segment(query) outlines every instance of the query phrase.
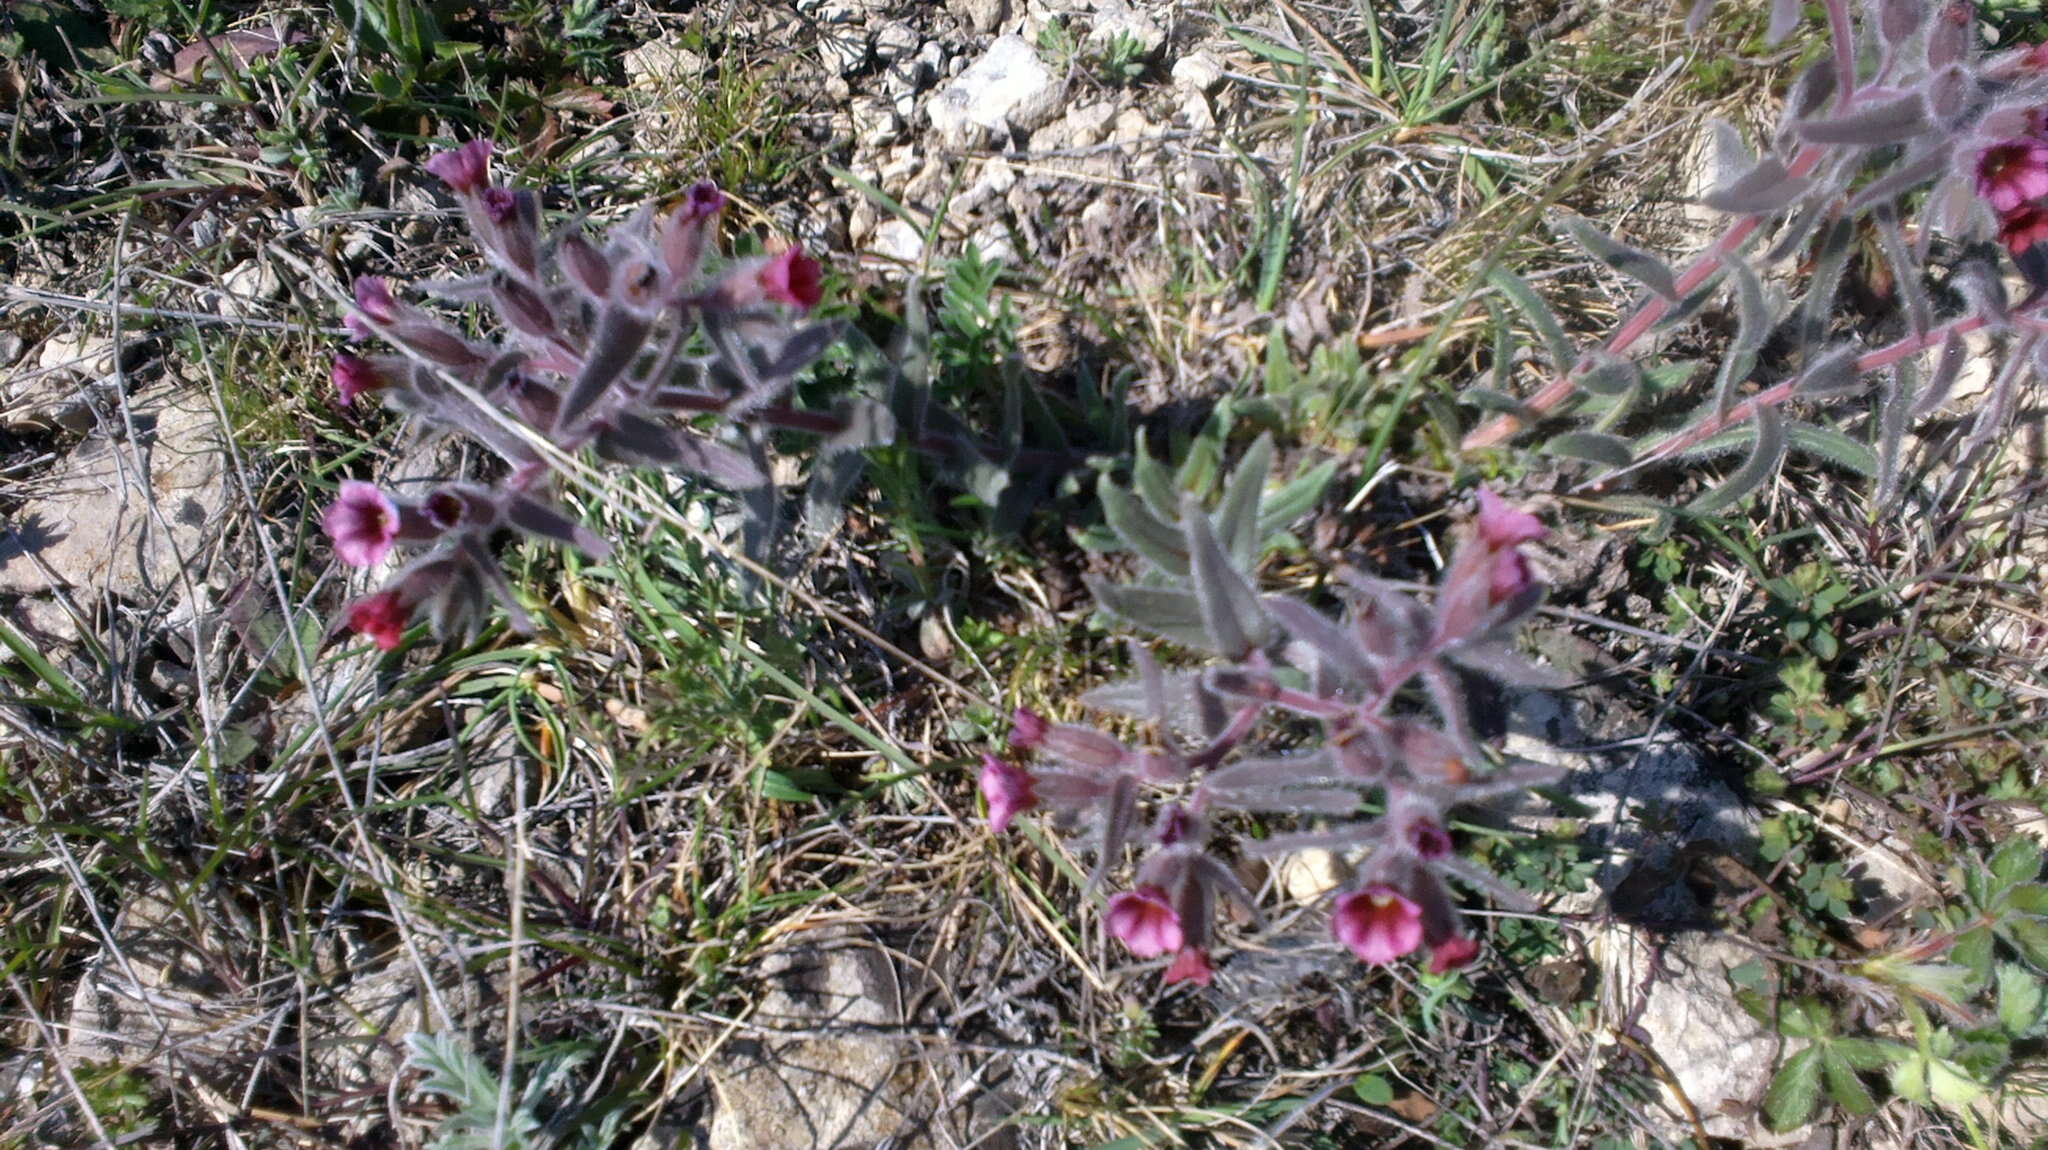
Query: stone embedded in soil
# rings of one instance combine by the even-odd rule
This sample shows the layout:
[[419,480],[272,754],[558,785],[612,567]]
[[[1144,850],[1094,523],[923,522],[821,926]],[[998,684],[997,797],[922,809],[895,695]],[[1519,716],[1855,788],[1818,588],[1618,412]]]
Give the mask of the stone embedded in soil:
[[979,146],[995,136],[1015,130],[1028,132],[1047,122],[1058,109],[1063,86],[1022,36],[1006,35],[995,40],[990,49],[929,101],[927,115],[942,144],[953,147]]
[[1159,22],[1131,0],[1098,0],[1088,37],[1092,44],[1106,45],[1122,40],[1136,43],[1146,55],[1157,50],[1165,40],[1166,32]]
[[1181,90],[1206,94],[1214,90],[1223,78],[1223,66],[1214,54],[1206,51],[1198,51],[1176,60],[1171,69],[1171,76],[1174,86]]
[[[769,957],[754,984],[765,987],[747,1020],[752,1027],[801,1031],[803,1035],[782,1040],[756,1033],[726,1043],[708,1067],[714,1101],[708,1140],[709,1150],[821,1150],[889,1144],[906,1148],[949,1144],[933,1138],[930,1126],[962,1127],[975,1109],[961,1092],[939,1081],[940,1066],[919,1043],[886,1033],[905,1024],[910,1004],[921,998],[931,975],[895,961],[883,947],[855,939],[843,938],[794,948]],[[981,1145],[1014,1145],[997,1129]]]
[[82,443],[35,486],[40,493],[22,506],[0,536],[0,591],[35,595],[60,586],[136,600],[175,589],[181,566],[197,569],[218,539],[225,502],[222,457],[214,414],[204,397],[190,392],[134,401],[138,440],[91,439]]
[[978,35],[994,32],[1010,16],[1010,0],[952,0],[952,10],[966,24],[970,31]]
[[[1613,1026],[1630,1021],[1629,1033],[1659,1059],[1699,1117],[1708,1135],[1752,1147],[1792,1146],[1805,1141],[1808,1131],[1773,1132],[1766,1127],[1758,1110],[1778,1059],[1796,1051],[1798,1040],[1784,1040],[1750,1016],[1735,998],[1729,976],[1736,967],[1757,961],[1756,950],[1725,937],[1693,932],[1660,938],[1617,922],[1590,936],[1586,946],[1603,972],[1598,1004],[1605,1020]],[[1684,1106],[1665,1083],[1660,1105],[1642,1110],[1644,1122],[1675,1144],[1688,1144],[1694,1131]]]

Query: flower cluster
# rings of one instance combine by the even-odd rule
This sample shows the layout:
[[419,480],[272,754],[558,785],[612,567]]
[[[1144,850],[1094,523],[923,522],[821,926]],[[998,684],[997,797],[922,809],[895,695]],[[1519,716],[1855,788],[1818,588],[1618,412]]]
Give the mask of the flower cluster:
[[[1254,900],[1220,856],[1215,815],[1225,810],[1288,813],[1325,820],[1331,825],[1247,844],[1260,855],[1322,848],[1356,860],[1354,879],[1332,902],[1334,938],[1364,962],[1382,965],[1424,948],[1436,973],[1470,964],[1481,951],[1447,885],[1448,878],[1509,898],[1497,882],[1455,856],[1448,814],[1456,807],[1547,782],[1551,772],[1520,763],[1492,768],[1472,732],[1461,674],[1525,684],[1547,681],[1543,671],[1511,652],[1512,639],[1544,593],[1522,548],[1546,535],[1537,518],[1481,489],[1477,513],[1428,605],[1380,580],[1345,571],[1352,598],[1343,618],[1333,618],[1294,598],[1258,595],[1218,539],[1237,531],[1188,500],[1179,511],[1184,546],[1140,585],[1094,588],[1104,607],[1136,625],[1225,657],[1222,664],[1191,671],[1164,671],[1143,644],[1132,646],[1138,678],[1091,691],[1085,705],[1143,720],[1150,742],[1136,748],[1094,727],[1053,722],[1025,708],[1015,713],[1010,746],[1027,764],[985,755],[979,779],[992,830],[1000,832],[1022,813],[1043,808],[1064,821],[1094,822],[1098,879],[1132,842],[1147,798],[1159,805],[1132,887],[1109,898],[1104,928],[1140,959],[1173,956],[1164,979],[1208,984],[1213,976],[1214,919],[1219,900],[1233,900],[1256,917]],[[1314,720],[1324,735],[1316,749],[1277,756],[1250,754],[1251,740],[1269,711]],[[1188,575],[1177,583],[1164,573],[1183,558]],[[1413,693],[1428,701],[1427,711],[1406,702]],[[1380,813],[1360,816],[1375,795]]]
[[[770,490],[762,428],[789,427],[825,435],[828,453],[888,439],[888,413],[846,403],[836,412],[795,411],[783,399],[796,375],[837,338],[838,325],[802,322],[821,297],[821,266],[797,248],[717,265],[712,255],[725,197],[713,184],[699,183],[664,210],[642,210],[595,242],[574,222],[546,233],[535,193],[492,183],[490,142],[476,140],[430,157],[423,166],[451,190],[489,264],[479,275],[424,285],[425,293],[448,303],[484,305],[502,330],[493,338],[472,338],[371,275],[357,279],[345,325],[357,342],[382,341],[398,354],[343,351],[329,373],[339,403],[347,406],[369,395],[438,429],[474,437],[505,461],[507,475],[494,485],[445,482],[410,500],[356,481],[345,481],[320,522],[342,562],[367,569],[382,563],[395,546],[420,549],[380,590],[349,605],[340,624],[388,650],[397,647],[408,624],[423,614],[440,637],[471,632],[494,601],[520,630],[529,625],[493,554],[493,541],[507,529],[603,556],[608,546],[552,500],[550,454],[589,451],[608,461],[678,468],[741,491]],[[701,425],[723,419],[734,433],[706,434]]]

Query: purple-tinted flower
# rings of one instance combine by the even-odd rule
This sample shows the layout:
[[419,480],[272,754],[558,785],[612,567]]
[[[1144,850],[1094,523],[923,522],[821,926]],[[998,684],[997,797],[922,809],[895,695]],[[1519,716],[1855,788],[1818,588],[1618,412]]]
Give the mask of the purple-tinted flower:
[[1413,901],[1386,884],[1371,884],[1359,891],[1341,896],[1336,901],[1332,917],[1334,935],[1362,961],[1374,965],[1388,964],[1414,950],[1423,941],[1422,909]]
[[1502,550],[1495,558],[1489,581],[1489,597],[1492,602],[1498,603],[1514,597],[1536,581],[1525,558],[1517,550]]
[[1032,808],[1037,803],[1032,776],[1022,769],[984,753],[979,778],[979,787],[989,810],[988,825],[993,833],[1002,833],[1017,814]]
[[695,183],[687,191],[684,199],[676,212],[679,222],[697,222],[716,215],[723,210],[727,198],[714,182],[706,180]]
[[805,256],[799,246],[791,245],[757,271],[757,282],[768,299],[805,309],[813,308],[822,298],[821,284],[822,268],[818,262]]
[[1978,154],[1975,172],[1975,183],[1978,194],[1998,213],[2007,213],[2048,194],[2048,141],[2031,138],[2016,138],[1992,145]]
[[478,138],[468,142],[455,149],[439,152],[430,157],[423,165],[427,171],[441,179],[458,195],[471,195],[487,183],[492,146],[489,140]]
[[1452,851],[1453,844],[1448,832],[1436,819],[1426,816],[1414,817],[1401,830],[1401,834],[1410,849],[1419,857],[1427,861],[1434,861],[1447,857]]
[[1213,977],[1213,967],[1206,949],[1198,947],[1182,947],[1177,952],[1175,958],[1163,975],[1163,982],[1168,985],[1182,981],[1191,981],[1205,987],[1211,985]]
[[1020,749],[1035,749],[1043,743],[1049,727],[1047,720],[1027,708],[1019,707],[1013,711],[1013,725],[1009,738],[1010,745]]
[[1428,969],[1433,974],[1441,974],[1452,969],[1458,969],[1470,964],[1477,956],[1480,950],[1478,941],[1468,936],[1459,935],[1432,945]]
[[1510,506],[1489,489],[1483,487],[1478,489],[1479,512],[1476,521],[1479,537],[1490,547],[1496,549],[1510,548],[1521,543],[1539,541],[1547,534],[1547,530],[1533,514]]
[[483,190],[481,198],[484,213],[491,223],[504,226],[518,215],[518,200],[516,194],[509,189],[493,186]]
[[1182,948],[1184,940],[1182,924],[1164,890],[1155,886],[1142,886],[1131,891],[1120,893],[1110,899],[1105,916],[1105,924],[1109,933],[1120,940],[1139,958],[1152,958]]
[[398,507],[373,484],[350,480],[341,484],[338,498],[322,515],[322,529],[333,541],[337,556],[350,565],[361,567],[375,566],[388,553],[398,532],[400,517]]
[[2037,244],[2048,242],[2048,208],[2038,203],[2026,203],[2009,212],[2002,214],[1999,221],[1999,239],[2014,257],[2018,257]]
[[356,309],[344,317],[344,324],[355,338],[365,339],[374,334],[373,326],[389,325],[397,319],[399,306],[389,289],[387,281],[381,277],[363,276],[356,279],[352,288]]
[[397,589],[387,589],[357,600],[347,608],[346,625],[350,631],[370,638],[380,650],[389,651],[397,649],[412,612]]
[[387,387],[389,382],[367,359],[343,352],[336,355],[330,371],[330,379],[337,392],[339,403],[346,406],[359,396]]

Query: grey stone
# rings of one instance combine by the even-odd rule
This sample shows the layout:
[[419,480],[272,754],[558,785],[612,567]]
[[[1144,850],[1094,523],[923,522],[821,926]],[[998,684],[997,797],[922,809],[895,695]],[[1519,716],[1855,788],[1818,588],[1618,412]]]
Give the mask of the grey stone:
[[877,60],[886,65],[916,54],[924,42],[922,35],[910,24],[901,20],[893,20],[885,23],[875,30],[872,36],[872,50]]
[[953,0],[952,9],[974,34],[980,35],[994,32],[1009,16],[1009,0]]
[[647,43],[624,54],[620,59],[629,84],[639,86],[663,87],[693,81],[707,69],[707,62],[703,56],[676,45],[657,41]]
[[258,256],[231,267],[221,278],[221,290],[215,302],[215,311],[224,317],[249,318],[259,316],[268,310],[265,305],[278,299],[284,294],[284,281],[271,262]]
[[922,234],[908,222],[899,218],[892,218],[881,223],[874,236],[874,250],[881,255],[910,266],[916,266],[923,257],[924,243]]
[[1166,39],[1165,30],[1152,16],[1128,0],[1098,0],[1088,35],[1090,43],[1105,45],[1121,38],[1137,42],[1147,54],[1157,50]]
[[1207,94],[1214,90],[1222,81],[1224,72],[1221,62],[1211,52],[1197,51],[1176,61],[1171,70],[1171,77],[1176,89]]
[[943,144],[955,147],[976,146],[994,135],[1016,130],[1029,131],[1047,122],[1058,109],[1062,86],[1029,43],[1018,35],[999,36],[985,54],[929,101],[928,115]]
[[1751,1017],[1734,997],[1728,972],[1757,958],[1755,950],[1725,937],[1692,932],[1655,940],[1633,927],[1616,923],[1589,936],[1586,947],[1601,969],[1600,1012],[1615,1023],[1632,1018],[1634,1032],[1665,1066],[1685,1098],[1682,1103],[1665,1082],[1660,1104],[1643,1108],[1644,1123],[1674,1144],[1687,1144],[1693,1134],[1685,1103],[1698,1113],[1708,1135],[1753,1147],[1782,1147],[1803,1143],[1809,1131],[1771,1132],[1760,1119],[1759,1106],[1779,1058],[1795,1053],[1802,1040],[1783,1039]]
[[769,957],[761,974],[768,987],[748,1019],[757,1028],[804,1031],[802,1038],[740,1040],[728,1045],[732,1054],[709,1067],[716,1105],[709,1132],[710,1150],[810,1150],[871,1145],[920,1128],[936,1109],[913,1049],[903,1040],[874,1032],[905,1023],[905,988],[917,975],[901,968],[878,946],[850,940],[839,943],[800,947]]
[[11,332],[0,332],[0,367],[11,366],[21,359],[26,347],[25,341],[20,334]]
[[891,102],[871,96],[860,96],[853,101],[848,113],[851,132],[860,148],[877,149],[893,145],[901,139],[904,125]]
[[173,589],[182,566],[199,566],[219,539],[225,499],[222,459],[214,414],[202,396],[186,393],[135,402],[136,441],[87,440],[42,481],[45,493],[26,502],[0,537],[0,591],[32,595],[65,586],[132,599]]

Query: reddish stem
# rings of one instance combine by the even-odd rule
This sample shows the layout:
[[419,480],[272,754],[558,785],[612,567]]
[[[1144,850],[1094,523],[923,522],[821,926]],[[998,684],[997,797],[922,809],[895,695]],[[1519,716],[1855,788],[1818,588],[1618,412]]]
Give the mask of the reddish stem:
[[[1697,255],[1675,282],[1675,300],[1653,295],[1642,302],[1599,349],[1609,355],[1622,356],[1660,321],[1675,303],[1699,288],[1719,269],[1724,257],[1736,251],[1769,216],[1761,213],[1745,216],[1732,225],[1716,242]],[[1559,405],[1575,391],[1578,377],[1590,369],[1596,356],[1588,351],[1567,371],[1552,379],[1522,405],[1531,413],[1540,417]],[[1503,414],[1468,435],[1460,446],[1463,451],[1477,450],[1499,444],[1523,428],[1523,422],[1517,415]],[[1796,155],[1787,169],[1794,179],[1808,174],[1823,160],[1826,150],[1823,145],[1808,145]]]

